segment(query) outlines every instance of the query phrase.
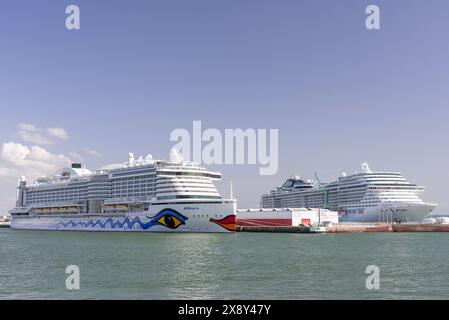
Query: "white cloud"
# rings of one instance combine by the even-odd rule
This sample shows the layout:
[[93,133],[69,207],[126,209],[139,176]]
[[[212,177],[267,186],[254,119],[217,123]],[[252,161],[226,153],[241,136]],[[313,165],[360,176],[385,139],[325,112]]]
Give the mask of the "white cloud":
[[59,128],[55,127],[57,128],[49,128],[48,127],[47,132],[50,136],[58,138],[64,140],[68,140],[69,138],[68,134],[63,128]]
[[20,123],[18,126],[19,130],[22,130],[30,132],[41,132],[42,130],[38,128],[31,124],[24,123]]
[[68,140],[69,136],[65,129],[56,127],[54,128],[48,128],[45,130],[28,123],[20,123],[18,126],[20,136],[24,141],[34,143],[38,145],[48,145],[54,143],[53,138],[64,140]]
[[21,176],[25,176],[29,183],[40,177],[55,174],[60,168],[71,165],[73,159],[78,160],[82,158],[76,153],[72,153],[68,155],[56,154],[51,153],[39,145],[46,145],[53,144],[57,139],[66,140],[70,137],[63,128],[53,128],[41,129],[29,123],[20,123],[18,126],[18,135],[25,141],[35,145],[30,147],[20,143],[11,142],[0,144],[0,196],[4,194],[5,198],[0,198],[0,212],[7,212],[14,205],[16,181]]
[[97,157],[101,157],[102,155],[101,153],[95,150],[87,148],[85,148],[85,153],[86,151],[89,155]]
[[73,161],[68,157],[61,154],[53,154],[39,146],[28,147],[19,143],[10,142],[6,143],[3,143],[0,155],[0,177],[18,178],[20,176],[26,176],[29,182],[39,177],[52,174],[62,167],[70,165]]
[[18,125],[19,130],[19,134],[21,138],[25,141],[41,145],[46,145],[51,144],[54,142],[52,140],[45,136],[42,129],[40,129],[31,124],[22,123]]

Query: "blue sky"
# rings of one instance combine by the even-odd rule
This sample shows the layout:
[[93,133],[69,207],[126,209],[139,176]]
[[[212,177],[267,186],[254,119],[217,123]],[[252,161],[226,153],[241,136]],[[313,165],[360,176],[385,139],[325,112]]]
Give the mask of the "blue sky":
[[[445,1],[300,1],[204,0],[162,1],[3,1],[0,13],[0,144],[11,142],[31,148],[37,143],[24,140],[18,130],[19,123],[32,124],[43,135],[48,135],[47,128],[63,128],[69,139],[51,136],[52,143],[39,146],[53,155],[61,155],[54,164],[58,164],[78,153],[88,167],[95,168],[110,163],[125,161],[130,150],[137,155],[151,153],[154,157],[167,158],[172,144],[169,140],[170,132],[176,128],[191,129],[193,120],[201,120],[204,128],[279,128],[279,172],[273,176],[258,176],[258,166],[213,166],[225,175],[219,186],[226,195],[231,179],[241,207],[258,207],[260,195],[281,183],[285,178],[294,174],[311,177],[316,170],[324,181],[334,180],[343,170],[349,173],[359,169],[361,161],[368,161],[372,168],[400,171],[411,181],[428,187],[423,199],[438,202],[441,210],[449,210],[448,193],[445,185],[449,178],[448,124],[449,114],[449,44],[447,40],[449,3]],[[0,209],[5,212],[13,204],[16,169],[0,159],[0,167],[10,171],[0,176]],[[65,29],[65,6],[77,4],[81,11],[81,29],[73,32]],[[381,12],[381,30],[366,30],[364,9],[370,4],[379,5]],[[48,157],[36,148],[33,156],[45,162]],[[40,170],[47,168],[38,162]]]

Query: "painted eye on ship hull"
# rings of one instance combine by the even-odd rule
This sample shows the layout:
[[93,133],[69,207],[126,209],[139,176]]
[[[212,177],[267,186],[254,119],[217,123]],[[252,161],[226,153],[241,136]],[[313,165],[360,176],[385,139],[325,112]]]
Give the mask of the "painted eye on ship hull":
[[180,226],[185,224],[187,217],[184,216],[178,212],[172,209],[164,209],[155,216],[152,221],[153,221],[170,229],[176,229]]
[[159,223],[171,229],[176,229],[180,225],[183,223],[174,217],[169,215],[165,215],[158,220],[158,224]]

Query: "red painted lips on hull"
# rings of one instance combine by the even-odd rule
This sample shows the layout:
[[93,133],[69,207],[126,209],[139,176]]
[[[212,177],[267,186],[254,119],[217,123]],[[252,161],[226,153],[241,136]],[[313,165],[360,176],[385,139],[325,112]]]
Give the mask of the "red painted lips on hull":
[[210,221],[219,225],[225,229],[229,231],[235,231],[236,229],[236,216],[234,215],[229,215],[224,218],[219,220],[213,219],[211,217]]

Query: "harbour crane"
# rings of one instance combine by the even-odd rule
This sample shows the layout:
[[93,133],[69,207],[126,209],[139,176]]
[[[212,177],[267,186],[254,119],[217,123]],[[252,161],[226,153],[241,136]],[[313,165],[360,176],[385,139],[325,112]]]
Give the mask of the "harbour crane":
[[323,205],[324,209],[329,209],[328,196],[328,192],[325,190],[324,185],[322,185],[318,176],[317,172],[315,172],[315,177],[318,185],[318,189],[322,192],[323,196]]

